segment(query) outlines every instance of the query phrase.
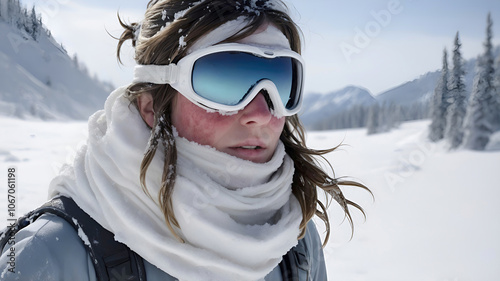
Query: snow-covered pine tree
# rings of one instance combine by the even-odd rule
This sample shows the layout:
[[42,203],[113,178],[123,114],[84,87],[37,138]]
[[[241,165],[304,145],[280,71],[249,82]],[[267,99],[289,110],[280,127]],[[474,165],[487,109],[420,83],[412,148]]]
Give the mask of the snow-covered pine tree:
[[32,27],[31,22],[29,18],[28,11],[26,8],[22,8],[22,15],[19,19],[19,26],[18,24],[19,29],[23,29],[24,30],[29,34],[33,33],[32,32]]
[[9,7],[8,4],[9,4],[8,0],[0,0],[0,21],[8,22],[9,17],[8,14]]
[[0,20],[10,23],[12,22],[11,19],[12,18],[11,14],[13,13],[14,9],[14,0],[1,0],[0,3]]
[[367,120],[367,134],[369,135],[378,133],[380,124],[379,123],[380,118],[379,115],[380,108],[378,104],[373,104],[369,109]]
[[441,74],[435,89],[433,98],[431,102],[431,121],[429,132],[429,139],[435,142],[440,140],[444,138],[444,134],[446,127],[446,118],[447,110],[449,105],[448,100],[449,96],[448,87],[448,65],[447,52],[444,48],[443,55],[443,60]]
[[394,128],[398,128],[401,124],[403,120],[402,108],[401,105],[397,104],[393,104],[393,111],[394,121],[393,126]]
[[41,26],[40,21],[37,16],[35,8],[35,6],[33,6],[32,9],[30,16],[30,21],[29,21],[31,25],[31,34],[32,38],[36,41],[40,32]]
[[6,16],[7,22],[11,23],[12,24],[17,24],[17,23],[15,19],[19,17],[19,11],[20,9],[19,4],[17,1],[13,0],[7,0],[7,9]]
[[492,126],[493,131],[500,131],[500,55],[499,55],[496,60],[494,68],[495,68],[494,83],[495,90],[494,94],[494,98],[493,100],[495,104],[494,108],[494,112]]
[[378,109],[378,120],[377,125],[378,123],[377,129],[377,133],[380,133],[388,131],[387,126],[387,120],[388,116],[387,111],[387,102],[383,102]]
[[449,140],[451,148],[457,148],[463,142],[463,122],[466,112],[466,86],[464,80],[465,70],[464,72],[463,60],[460,49],[461,45],[458,31],[454,39],[453,61],[453,66],[450,79],[451,79],[449,89],[450,96],[449,101],[451,104],[448,108],[445,134],[445,138]]
[[464,147],[476,150],[484,150],[493,131],[493,124],[496,104],[495,93],[495,89],[493,84],[494,74],[494,59],[492,51],[492,21],[489,13],[487,19],[486,39],[484,44],[485,50],[484,54],[479,57],[477,62],[476,71],[472,93],[470,97],[466,118],[464,122]]
[[2,21],[6,22],[8,18],[7,16],[8,10],[8,4],[7,0],[0,0],[0,21]]
[[391,103],[387,105],[386,113],[387,115],[386,120],[386,124],[388,131],[389,131],[395,128],[396,119],[395,112],[395,107],[392,101]]
[[18,29],[22,29],[23,27],[23,12],[19,0],[14,0],[12,8],[13,8],[13,13],[11,14],[11,18],[12,22]]
[[8,2],[5,0],[0,0],[0,21],[8,22]]
[[6,1],[1,1],[2,9],[2,17],[5,22],[10,22],[10,9],[11,1],[13,0],[8,0]]

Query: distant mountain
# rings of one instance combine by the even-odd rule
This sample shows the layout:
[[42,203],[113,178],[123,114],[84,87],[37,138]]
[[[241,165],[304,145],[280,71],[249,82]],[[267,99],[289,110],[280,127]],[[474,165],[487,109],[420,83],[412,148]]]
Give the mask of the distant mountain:
[[[349,86],[343,89],[327,94],[322,94],[312,93],[305,95],[301,119],[302,123],[309,129],[316,129],[332,128],[331,123],[352,124],[353,115],[352,108],[357,107],[354,112],[358,115],[362,115],[368,110],[360,107],[375,104],[392,104],[407,107],[412,105],[419,104],[426,106],[432,96],[441,72],[440,70],[427,73],[411,81],[404,83],[377,95],[373,96],[365,89],[355,86]],[[477,59],[473,58],[465,61],[465,82],[468,94],[472,91],[472,87]],[[498,56],[500,55],[500,47],[497,47],[494,53]],[[343,128],[344,125],[333,124],[333,128]],[[356,121],[355,124],[361,124]]]
[[95,78],[90,77],[85,67],[78,63],[76,57],[70,58],[62,46],[56,42],[45,27],[39,28],[38,33],[35,37],[23,21],[22,11],[19,15],[11,15],[7,19],[3,10],[0,19],[0,74],[0,115],[21,118],[28,118],[32,117],[44,119],[85,119],[92,113],[103,106],[105,100],[113,86],[108,83],[104,83]]
[[[412,81],[407,82],[381,93],[375,97],[379,103],[392,103],[405,106],[408,106],[416,102],[427,103],[432,96],[438,80],[441,74],[441,70],[437,71],[429,72]],[[475,58],[465,61],[465,68],[466,74],[464,78],[468,93],[472,90],[473,79],[475,74],[475,67],[477,59]]]
[[306,94],[303,103],[303,111],[299,114],[302,122],[306,127],[310,127],[317,123],[325,119],[331,118],[332,115],[337,115],[348,110],[354,106],[359,105],[369,106],[377,102],[376,101],[369,91],[363,88],[354,86],[348,86],[344,88],[327,94]]

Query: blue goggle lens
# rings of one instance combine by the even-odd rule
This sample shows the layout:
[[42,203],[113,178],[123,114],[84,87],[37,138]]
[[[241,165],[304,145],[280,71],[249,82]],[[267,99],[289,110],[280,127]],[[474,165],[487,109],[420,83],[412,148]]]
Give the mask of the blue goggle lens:
[[286,109],[291,110],[296,107],[300,99],[302,68],[301,64],[297,62],[293,58],[287,57],[265,58],[242,52],[220,52],[207,55],[198,59],[194,64],[192,74],[192,83],[194,92],[200,96],[210,101],[225,105],[237,105],[242,102],[251,91],[256,84],[265,79],[272,81],[277,88],[282,102]]

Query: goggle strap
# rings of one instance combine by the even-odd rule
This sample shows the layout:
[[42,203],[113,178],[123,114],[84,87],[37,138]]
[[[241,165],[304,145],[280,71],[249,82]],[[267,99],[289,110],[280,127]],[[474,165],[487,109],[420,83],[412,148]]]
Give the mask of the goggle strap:
[[174,83],[177,79],[177,64],[170,64],[168,65],[139,65],[135,66],[134,70],[134,74],[133,83],[140,83],[140,82],[144,83],[165,84],[169,84]]

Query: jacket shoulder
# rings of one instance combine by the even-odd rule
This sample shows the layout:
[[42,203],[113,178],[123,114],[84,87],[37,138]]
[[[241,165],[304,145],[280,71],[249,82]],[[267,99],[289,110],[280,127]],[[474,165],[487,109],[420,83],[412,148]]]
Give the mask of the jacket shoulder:
[[321,240],[315,225],[312,220],[307,223],[305,236],[298,241],[297,245],[290,250],[283,258],[282,262],[264,279],[267,281],[281,281],[286,280],[309,281],[326,281],[327,279],[326,269]]
[[[96,281],[95,273],[92,262],[83,245],[80,238],[72,226],[63,219],[57,216],[49,214],[44,214],[32,223],[18,232],[15,237],[15,245],[8,245],[4,248],[0,257],[0,264],[1,280],[38,280],[42,281],[63,280]],[[8,264],[9,261],[14,261],[14,263]]]
[[313,220],[310,220],[307,225],[306,233],[304,238],[302,239],[305,245],[309,260],[310,274],[310,280],[319,281],[327,280],[327,275],[321,237],[320,237],[314,222]]

